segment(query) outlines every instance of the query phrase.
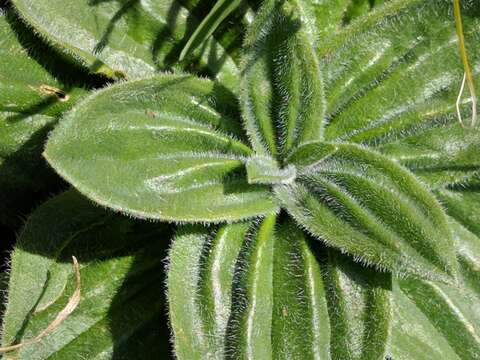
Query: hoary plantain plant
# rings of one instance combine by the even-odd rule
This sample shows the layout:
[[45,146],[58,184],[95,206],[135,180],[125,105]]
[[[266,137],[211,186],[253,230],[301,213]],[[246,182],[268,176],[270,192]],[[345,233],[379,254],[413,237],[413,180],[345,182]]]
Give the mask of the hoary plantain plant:
[[[442,0],[390,0],[369,11],[374,1],[267,0],[263,1],[106,1],[12,0],[0,18],[0,87],[0,115],[2,158],[9,159],[31,140],[33,157],[22,157],[18,171],[32,184],[44,185],[30,165],[45,169],[37,156],[43,139],[32,135],[53,127],[43,154],[50,165],[72,188],[42,204],[28,219],[12,255],[2,341],[10,359],[161,359],[169,357],[169,331],[163,315],[168,311],[174,356],[180,359],[465,359],[480,359],[480,132],[476,126],[462,126],[459,118],[473,117],[474,91],[464,97],[458,89],[473,85],[480,68],[480,4]],[[12,185],[16,178],[0,169],[0,179]],[[460,42],[453,17],[461,13]],[[26,53],[27,38],[36,45]],[[165,276],[162,263],[169,246]],[[72,255],[81,266],[71,269]]]

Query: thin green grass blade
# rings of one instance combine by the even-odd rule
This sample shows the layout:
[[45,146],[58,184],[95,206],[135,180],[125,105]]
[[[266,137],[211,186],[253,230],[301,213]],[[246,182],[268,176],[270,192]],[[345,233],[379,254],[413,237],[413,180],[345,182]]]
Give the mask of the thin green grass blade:
[[218,0],[209,13],[202,21],[193,34],[192,34],[182,50],[179,59],[181,61],[187,57],[197,48],[209,38],[218,27],[222,21],[232,13],[242,2],[242,0]]

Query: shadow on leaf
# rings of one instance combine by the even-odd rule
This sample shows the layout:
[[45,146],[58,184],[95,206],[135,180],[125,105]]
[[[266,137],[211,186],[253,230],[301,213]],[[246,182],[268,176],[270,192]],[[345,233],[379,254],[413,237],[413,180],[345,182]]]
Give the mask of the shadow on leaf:
[[[71,255],[76,256],[80,264],[81,286],[81,300],[74,312],[55,330],[38,343],[26,346],[19,351],[18,356],[25,358],[45,358],[73,354],[90,358],[106,352],[113,359],[130,359],[135,358],[150,359],[167,358],[171,353],[164,286],[165,278],[164,260],[172,232],[168,225],[133,220],[98,207],[74,191],[69,191],[50,200],[35,211],[27,223],[13,256],[9,299],[10,309],[5,318],[5,331],[3,341],[18,343],[34,337],[52,320],[65,305],[74,289],[74,275],[71,270]],[[40,281],[28,285],[28,277],[33,277]]]

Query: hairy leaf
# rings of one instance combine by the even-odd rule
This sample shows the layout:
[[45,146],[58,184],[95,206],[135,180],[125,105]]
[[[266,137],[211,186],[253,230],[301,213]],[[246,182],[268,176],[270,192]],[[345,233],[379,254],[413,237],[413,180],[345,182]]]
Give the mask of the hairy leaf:
[[333,36],[342,28],[344,17],[348,8],[351,4],[353,0],[322,1],[316,2],[318,1],[301,0],[302,7],[305,12],[311,14],[308,18],[312,32],[315,36],[317,46],[321,47],[323,42],[327,39]]
[[455,273],[455,257],[450,233],[446,221],[444,212],[436,200],[413,175],[384,156],[356,145],[347,144],[311,143],[300,148],[288,159],[297,165],[297,180],[293,185],[276,185],[276,193],[292,216],[312,234],[327,243],[351,254],[365,263],[374,264],[377,268],[389,270],[400,275],[409,274],[435,279],[446,279]]
[[[437,357],[448,360],[459,359],[466,360],[475,359],[480,356],[480,285],[480,273],[479,269],[480,259],[480,238],[477,233],[473,233],[452,219],[450,223],[456,243],[458,261],[460,265],[459,278],[459,285],[453,286],[419,280],[403,280],[394,288],[395,318],[390,352],[393,358],[401,360],[414,359],[431,359]],[[478,210],[474,212],[478,215]]]
[[478,127],[466,129],[457,122],[451,122],[449,125],[437,126],[422,131],[418,134],[413,134],[393,142],[383,145],[378,148],[381,152],[404,165],[433,187],[440,187],[450,183],[461,183],[467,180],[474,174],[480,171],[480,131]]
[[[56,57],[24,30],[11,12],[0,12],[0,223],[17,224],[21,214],[29,209],[35,195],[44,192],[55,183],[56,176],[49,170],[41,157],[41,153],[47,132],[52,128],[57,116],[63,111],[73,105],[86,91],[76,85],[68,84],[56,78],[50,68],[60,68],[63,64],[51,59]],[[32,57],[42,53],[44,59],[36,59]]]
[[351,21],[362,16],[375,7],[381,5],[385,0],[337,0],[323,1],[301,0],[295,0],[295,4],[296,8],[302,17],[302,21],[306,28],[305,30],[310,34],[310,38],[315,48],[322,48],[323,43],[332,39]]
[[[258,1],[245,1],[181,0],[82,0],[65,4],[55,0],[11,0],[23,20],[64,55],[82,63],[91,71],[117,78],[135,79],[97,92],[69,112],[52,134],[44,155],[59,174],[89,198],[100,204],[137,217],[204,224],[180,225],[168,259],[168,302],[176,355],[181,359],[247,358],[252,359],[384,359],[387,354],[395,360],[424,358],[469,359],[480,357],[479,276],[480,229],[477,209],[480,167],[478,130],[461,128],[454,109],[463,74],[450,0],[392,0],[366,15],[378,0],[309,1],[305,0],[265,0],[247,34],[241,75],[237,69],[240,40]],[[158,267],[169,230],[159,225],[141,223],[93,206],[73,190],[48,202],[31,216],[14,254],[4,338],[5,345],[34,338],[53,319],[74,289],[68,256],[76,254],[82,265],[82,303],[68,319],[39,343],[26,345],[15,356],[22,358],[165,358],[157,331],[164,297],[158,295],[162,273]],[[472,0],[461,3],[467,44],[475,76],[479,68],[480,5]],[[3,81],[21,85],[18,91],[0,93],[0,101],[15,102],[15,111],[32,115],[28,109],[37,88],[23,89],[24,71]],[[63,89],[51,85],[37,87],[55,98],[53,106],[37,109],[31,119],[54,120],[63,108]],[[394,339],[390,339],[391,273],[399,276],[394,285]],[[216,82],[176,73],[181,68],[218,78]],[[462,117],[470,116],[470,100],[465,96],[460,103]],[[242,81],[240,115],[236,95],[238,74]],[[193,53],[188,62],[175,64],[179,56]],[[390,272],[381,274],[354,261]],[[175,74],[150,75],[167,68]],[[7,70],[18,59],[8,58]]]
[[276,216],[270,215],[259,222],[249,235],[250,241],[246,241],[237,261],[232,293],[233,303],[226,335],[228,340],[226,349],[232,358],[273,358],[276,351],[272,342],[273,334],[272,324],[274,320],[273,308],[274,302],[273,289],[274,246],[276,240],[274,234]]
[[[452,12],[453,2],[440,0],[425,1],[419,0],[394,0],[367,16],[360,19],[322,45],[320,63],[324,65],[328,125],[325,130],[325,139],[362,143],[376,148],[407,166],[432,185],[437,186],[462,179],[480,167],[479,157],[471,154],[477,154],[480,144],[478,129],[467,129],[460,126],[455,107],[464,72],[458,53],[458,44]],[[466,40],[473,69],[479,69],[480,24],[478,18],[480,7],[478,2],[464,1],[462,11]],[[470,117],[470,100],[465,96],[462,100],[462,114],[465,119]]]
[[37,336],[57,315],[65,305],[75,286],[74,274],[71,269],[71,255],[76,256],[80,264],[81,286],[81,299],[77,308],[55,329],[37,343],[26,345],[15,354],[7,354],[20,359],[118,358],[160,358],[168,354],[166,321],[163,317],[164,301],[162,294],[162,257],[170,235],[164,225],[139,223],[94,206],[87,200],[74,191],[69,191],[50,200],[33,213],[20,237],[13,254],[7,308],[4,320],[2,344],[7,345],[24,342]]
[[267,184],[290,183],[296,178],[296,169],[292,166],[288,166],[282,169],[280,169],[276,161],[270,158],[253,156],[246,162],[247,177],[249,184]]
[[392,342],[390,352],[395,359],[430,359],[437,356],[447,360],[452,359],[470,360],[480,357],[480,312],[479,308],[480,300],[480,228],[478,222],[480,215],[478,208],[480,197],[477,189],[470,189],[463,191],[454,191],[444,190],[436,192],[437,196],[441,200],[450,216],[449,225],[454,237],[459,268],[458,286],[453,286],[425,281],[412,280],[399,282],[394,289],[395,309]]
[[348,23],[367,14],[370,10],[371,12],[375,6],[379,6],[389,0],[348,0],[348,6],[345,11],[344,17],[343,18],[344,22]]
[[66,179],[84,194],[101,204],[136,216],[189,222],[232,220],[255,216],[275,210],[276,206],[267,188],[260,185],[249,185],[246,180],[244,163],[252,151],[239,140],[243,135],[233,110],[227,104],[234,102],[224,90],[212,82],[185,75],[163,75],[157,77],[120,84],[99,92],[89,98],[67,116],[51,135],[45,154],[51,165]]
[[461,224],[467,229],[475,234],[480,238],[480,213],[478,209],[480,202],[480,188],[468,188],[463,191],[451,189],[438,190],[436,193],[437,196],[447,209],[447,213]]
[[[61,50],[82,62],[93,72],[99,72],[111,77],[124,78],[136,78],[151,75],[156,72],[174,67],[182,48],[198,22],[196,16],[192,13],[193,7],[184,7],[183,1],[173,0],[148,1],[130,0],[80,0],[66,3],[60,0],[13,0],[14,5],[25,21],[50,42]],[[225,84],[235,89],[237,68],[234,62],[216,38],[212,38],[197,54],[200,66],[219,78]]]
[[245,42],[245,55],[242,72],[242,106],[245,125],[254,149],[258,155],[267,155],[278,156],[286,153],[293,147],[310,140],[317,140],[321,137],[323,113],[323,91],[319,64],[313,49],[311,36],[301,21],[301,1],[281,2],[270,0],[265,2],[250,29]]
[[323,248],[317,243],[313,250],[302,233],[293,222],[270,216],[256,223],[242,223],[222,226],[212,234],[210,229],[199,227],[182,227],[175,239],[170,254],[168,289],[170,316],[175,339],[176,353],[180,359],[246,358],[307,359],[329,358],[336,359],[382,359],[385,352],[390,320],[390,275],[376,273],[362,268],[347,258]]
[[[249,223],[241,223],[224,226],[219,229],[211,240],[209,229],[199,226],[183,226],[178,232],[169,256],[168,287],[169,309],[172,328],[175,338],[175,353],[179,358],[191,359],[220,358],[224,353],[226,331],[230,314],[232,283],[235,266]],[[204,299],[203,306],[199,307],[197,298]],[[209,252],[208,258],[204,258],[208,246]]]

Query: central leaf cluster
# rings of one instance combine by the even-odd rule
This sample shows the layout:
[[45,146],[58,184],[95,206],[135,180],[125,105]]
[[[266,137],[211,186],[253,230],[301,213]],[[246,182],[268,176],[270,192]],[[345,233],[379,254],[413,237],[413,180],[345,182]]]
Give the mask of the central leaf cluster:
[[249,184],[265,184],[269,185],[280,184],[292,184],[296,177],[296,169],[294,165],[288,165],[283,168],[279,168],[278,162],[269,157],[254,157],[249,158],[246,164],[247,178]]
[[[208,80],[184,75],[165,75],[126,83],[97,92],[56,128],[47,146],[46,157],[55,169],[77,188],[98,203],[138,216],[185,223],[237,222],[279,213],[281,207],[291,216],[300,229],[331,246],[350,254],[363,262],[401,275],[409,274],[448,281],[455,273],[456,264],[452,241],[444,212],[435,198],[410,171],[379,152],[332,135],[331,127],[339,124],[326,124],[322,70],[315,49],[314,36],[301,18],[297,1],[271,1],[264,3],[246,37],[242,69],[240,102],[231,92]],[[239,102],[241,106],[241,120],[236,106]]]

